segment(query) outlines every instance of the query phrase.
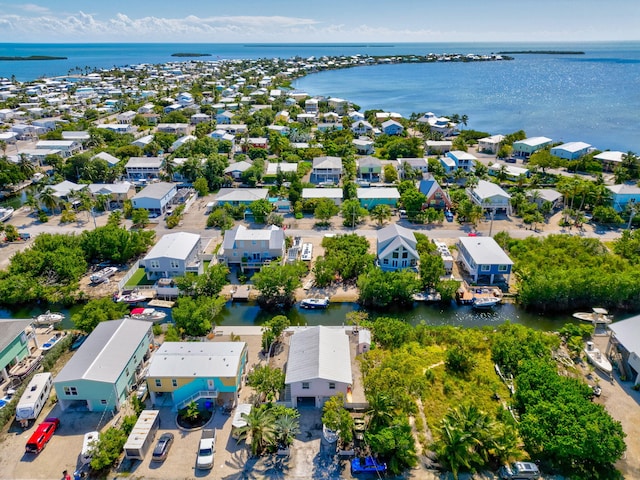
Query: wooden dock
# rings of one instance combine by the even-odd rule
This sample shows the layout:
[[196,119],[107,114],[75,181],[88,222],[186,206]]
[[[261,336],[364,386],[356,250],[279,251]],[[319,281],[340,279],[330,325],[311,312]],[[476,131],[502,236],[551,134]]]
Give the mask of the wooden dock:
[[502,291],[497,287],[486,286],[482,287],[476,286],[470,286],[465,283],[463,283],[456,293],[456,299],[459,304],[471,304],[475,299],[498,298],[502,299],[503,297]]
[[231,301],[248,301],[250,297],[251,289],[251,285],[238,285],[234,286],[231,292]]

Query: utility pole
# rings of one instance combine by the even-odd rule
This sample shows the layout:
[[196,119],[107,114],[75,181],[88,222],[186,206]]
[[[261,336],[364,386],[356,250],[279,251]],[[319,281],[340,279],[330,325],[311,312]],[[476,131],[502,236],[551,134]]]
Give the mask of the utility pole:
[[630,214],[629,221],[627,226],[627,230],[630,230],[632,222],[635,216],[637,205],[636,207],[635,200],[631,200],[629,204],[630,206]]
[[492,235],[492,230],[494,218],[495,212],[496,211],[492,209],[490,213],[490,219],[491,217],[490,226],[489,237],[493,236]]

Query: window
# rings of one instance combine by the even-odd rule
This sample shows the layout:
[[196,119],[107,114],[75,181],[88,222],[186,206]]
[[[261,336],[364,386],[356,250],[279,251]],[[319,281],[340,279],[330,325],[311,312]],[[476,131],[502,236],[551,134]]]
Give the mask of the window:
[[78,395],[77,388],[75,387],[69,387],[65,386],[64,389],[64,391],[65,395],[72,396],[76,396]]
[[508,265],[499,265],[498,267],[498,271],[501,272],[506,272],[508,269]]
[[309,382],[302,382],[302,389],[310,389],[310,385]]
[[159,260],[151,260],[150,263],[150,268],[156,269],[160,268],[160,264]]
[[100,401],[102,405],[107,405],[107,400],[105,399],[101,399],[101,401]]
[[481,271],[486,272],[490,271],[491,267],[490,265],[481,265]]
[[394,251],[392,254],[392,258],[396,259],[399,258],[399,255],[397,251]]
[[408,258],[408,252],[403,252],[402,254],[402,258],[404,259]]
[[336,384],[333,382],[329,382],[329,389],[334,389],[336,388]]
[[155,383],[156,387],[160,387],[162,386],[161,379],[155,379]]
[[383,260],[383,264],[386,265],[388,265],[389,261],[388,258],[384,258]]
[[177,387],[178,385],[178,383],[176,379],[172,379],[172,385],[173,387]]
[[176,260],[170,260],[170,267],[173,269],[178,269],[180,266],[179,262]]

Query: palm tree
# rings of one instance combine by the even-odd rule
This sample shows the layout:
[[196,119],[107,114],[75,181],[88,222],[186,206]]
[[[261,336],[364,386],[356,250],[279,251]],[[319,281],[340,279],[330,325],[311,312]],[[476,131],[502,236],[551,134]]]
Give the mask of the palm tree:
[[287,415],[283,415],[275,421],[276,438],[279,445],[286,447],[292,444],[295,438],[300,432],[298,418]]
[[168,157],[164,159],[163,163],[163,167],[166,177],[169,181],[172,181],[174,175],[177,170],[177,166],[173,158]]
[[46,208],[52,212],[54,212],[59,203],[59,198],[55,194],[55,192],[51,186],[47,186],[40,192],[39,196],[39,200],[42,205]]
[[18,167],[20,171],[25,177],[27,179],[31,178],[35,172],[35,167],[28,157],[24,154],[20,154],[19,158]]
[[503,182],[507,179],[508,175],[507,166],[503,164],[502,164],[496,173],[496,178],[497,178],[499,182]]
[[373,208],[370,214],[371,218],[377,221],[378,225],[381,226],[388,220],[390,219],[392,215],[391,209],[388,205],[380,204]]
[[379,429],[390,425],[394,419],[395,405],[390,396],[377,392],[367,398],[369,404],[369,408],[366,413],[368,420],[368,427],[374,431],[378,431]]
[[246,421],[246,425],[238,429],[239,440],[246,439],[251,446],[251,451],[253,456],[261,454],[268,445],[272,445],[276,438],[276,430],[274,422],[274,418],[272,412],[264,408],[257,407],[251,410],[248,414],[242,413],[242,419]]

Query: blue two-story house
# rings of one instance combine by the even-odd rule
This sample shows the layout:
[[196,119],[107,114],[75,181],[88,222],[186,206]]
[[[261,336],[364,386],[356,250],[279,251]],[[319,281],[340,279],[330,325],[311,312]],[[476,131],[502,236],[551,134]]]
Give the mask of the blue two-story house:
[[458,254],[458,260],[464,267],[471,276],[474,282],[492,285],[499,283],[508,283],[511,272],[513,266],[513,262],[492,237],[460,237],[457,244]]
[[617,185],[607,186],[606,188],[612,192],[612,205],[615,210],[619,212],[624,211],[630,203],[640,206],[640,189],[637,185],[619,184]]

